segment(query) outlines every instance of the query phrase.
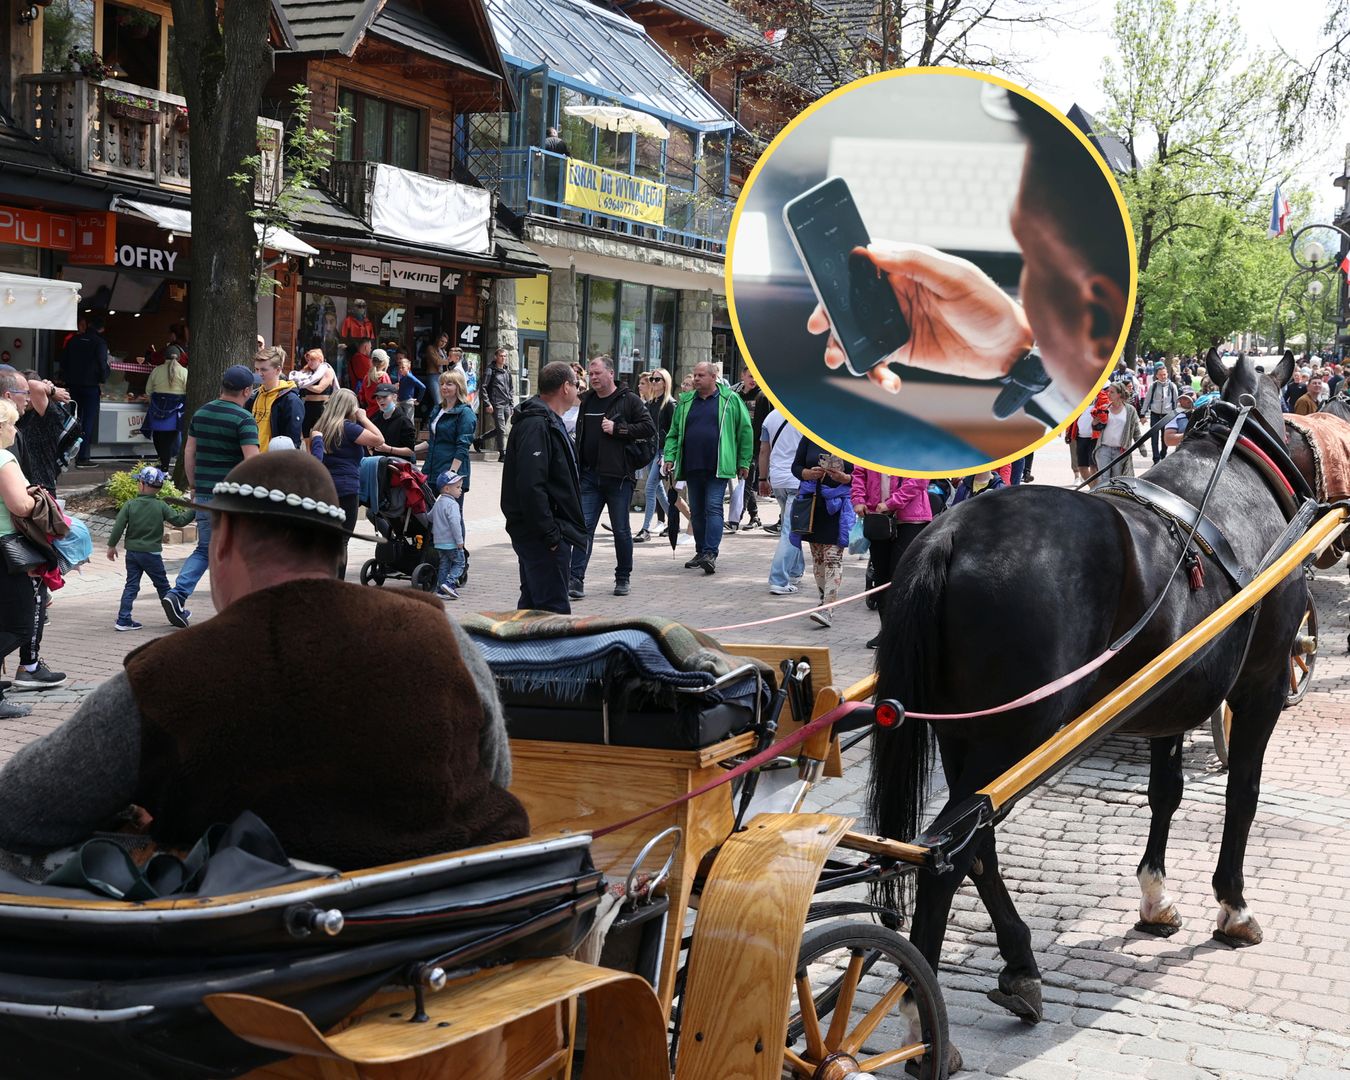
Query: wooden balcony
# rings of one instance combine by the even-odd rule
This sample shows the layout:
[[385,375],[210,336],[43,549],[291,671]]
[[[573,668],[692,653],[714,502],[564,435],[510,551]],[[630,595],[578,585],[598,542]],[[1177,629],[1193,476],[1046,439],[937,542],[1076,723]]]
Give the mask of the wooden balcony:
[[[190,190],[189,122],[183,97],[108,79],[97,83],[78,73],[33,74],[22,78],[22,122],[26,130],[52,155],[75,171],[119,177],[185,193]],[[262,203],[274,198],[280,184],[283,125],[275,119],[257,118],[261,164],[255,188],[255,199]]]

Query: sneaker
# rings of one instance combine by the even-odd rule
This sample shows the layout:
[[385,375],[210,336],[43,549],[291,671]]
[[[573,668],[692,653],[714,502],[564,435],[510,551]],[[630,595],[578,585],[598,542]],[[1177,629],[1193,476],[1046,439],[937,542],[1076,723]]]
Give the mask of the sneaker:
[[781,522],[763,526],[763,530],[767,533],[774,534],[776,535],[781,533]]
[[569,584],[568,595],[570,599],[581,599],[585,597],[584,588],[584,582],[573,578]]
[[677,540],[677,546],[687,546],[695,544],[696,542],[693,536],[683,532]]
[[26,717],[31,714],[31,707],[26,705],[21,705],[15,704],[3,698],[0,698],[0,719],[16,719]]
[[170,624],[180,628],[188,628],[190,616],[185,609],[183,600],[176,592],[170,591],[161,596],[161,604],[166,617]]
[[685,568],[696,568],[701,567],[703,560],[703,554],[696,554],[695,556],[684,564]]
[[447,583],[440,586],[436,591],[436,595],[442,598],[457,600],[460,598],[458,593],[455,588]]
[[137,621],[129,619],[125,621],[119,619],[114,624],[114,629],[118,631],[133,631],[143,629],[143,624]]
[[706,575],[713,575],[716,571],[716,556],[705,554],[701,564],[702,569]]
[[785,586],[772,586],[768,589],[771,595],[790,595],[798,593],[800,590],[798,586],[794,584],[789,584]]
[[749,522],[744,526],[745,530],[751,530],[763,527],[762,526],[762,522],[757,516],[751,518]]
[[810,615],[811,620],[824,627],[830,627],[832,624],[832,611],[829,609],[818,611],[812,611]]
[[77,461],[75,465],[76,469],[86,469],[97,468],[98,466],[91,461]]
[[42,691],[58,688],[66,684],[68,680],[65,673],[51,671],[40,658],[35,669],[31,671],[26,670],[21,666],[17,668],[13,681],[14,690],[22,690]]
[[739,523],[733,522],[724,522],[724,531],[728,533],[736,533],[740,528]]
[[642,529],[637,533],[633,535],[633,543],[642,543],[647,542],[652,538],[648,529]]
[[879,634],[871,639],[866,643],[866,648],[874,650],[878,647],[879,638]]
[[630,594],[630,581],[622,580],[624,581],[616,581],[614,592],[614,596],[626,596]]

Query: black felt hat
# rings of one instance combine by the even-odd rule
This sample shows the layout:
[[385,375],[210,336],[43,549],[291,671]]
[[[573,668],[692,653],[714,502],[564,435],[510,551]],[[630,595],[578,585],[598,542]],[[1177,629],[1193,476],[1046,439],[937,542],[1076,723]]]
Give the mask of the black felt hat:
[[224,480],[215,484],[209,495],[209,501],[165,500],[199,510],[262,516],[296,525],[346,533],[345,513],[338,502],[338,496],[331,475],[317,459],[302,450],[277,450],[252,456],[233,468]]

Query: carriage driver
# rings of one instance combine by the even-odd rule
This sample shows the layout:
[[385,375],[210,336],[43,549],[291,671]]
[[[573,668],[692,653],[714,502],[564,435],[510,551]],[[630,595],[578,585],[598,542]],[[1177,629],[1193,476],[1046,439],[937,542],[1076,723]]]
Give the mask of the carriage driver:
[[[1017,92],[1006,96],[1027,139],[1027,154],[1010,225],[1024,257],[1018,304],[975,264],[923,245],[878,241],[861,250],[889,280],[913,331],[909,342],[870,370],[868,377],[892,393],[900,390],[901,379],[888,367],[891,361],[973,379],[1022,378],[1025,388],[1007,387],[1011,405],[1054,427],[1076,412],[1111,362],[1126,316],[1130,282],[1130,258],[1125,226],[1113,192],[1095,159],[1059,120]],[[825,365],[836,369],[846,361],[841,347],[831,335],[825,350]],[[823,309],[818,305],[806,324],[809,331],[822,334],[832,327]],[[1031,362],[1038,354],[1043,376]]]
[[[214,619],[157,639],[127,655],[123,670],[100,685],[61,727],[21,749],[0,772],[0,849],[30,856],[79,843],[137,806],[153,841],[168,849],[190,848],[210,826],[251,810],[270,827],[290,856],[348,870],[523,837],[529,830],[524,808],[508,791],[510,764],[504,722],[490,672],[477,650],[435,599],[415,590],[372,590],[335,579],[346,536],[342,511],[328,470],[303,451],[278,451],[249,458],[234,468],[201,507],[213,515],[210,564]],[[394,626],[418,645],[420,678],[385,680],[374,694],[366,670],[339,661],[363,653],[372,634]]]

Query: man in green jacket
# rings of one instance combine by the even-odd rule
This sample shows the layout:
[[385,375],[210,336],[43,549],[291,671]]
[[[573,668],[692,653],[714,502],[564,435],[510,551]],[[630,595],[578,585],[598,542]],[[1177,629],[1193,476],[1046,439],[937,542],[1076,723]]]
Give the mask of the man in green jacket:
[[729,481],[748,476],[753,449],[751,419],[741,397],[718,383],[714,366],[706,361],[696,365],[693,372],[694,391],[680,395],[663,451],[664,471],[686,482],[691,523],[696,543],[696,556],[684,565],[688,568],[701,568],[707,574],[714,574],[724,526],[723,501]]

